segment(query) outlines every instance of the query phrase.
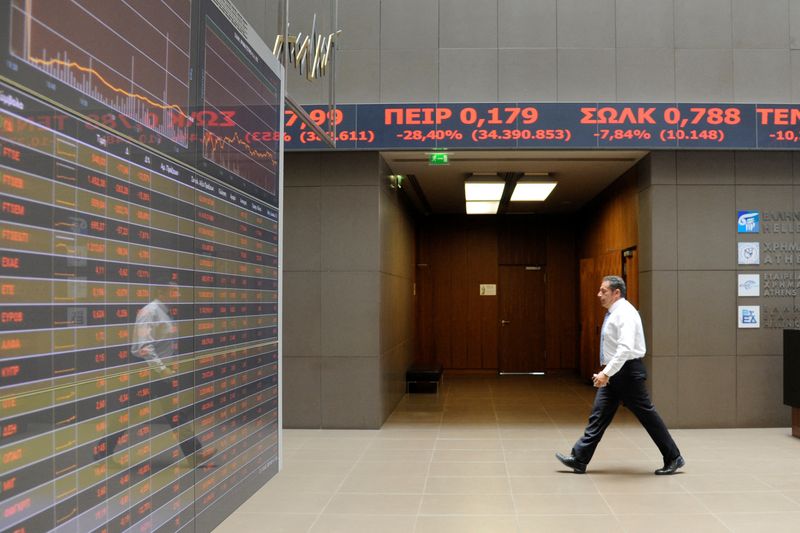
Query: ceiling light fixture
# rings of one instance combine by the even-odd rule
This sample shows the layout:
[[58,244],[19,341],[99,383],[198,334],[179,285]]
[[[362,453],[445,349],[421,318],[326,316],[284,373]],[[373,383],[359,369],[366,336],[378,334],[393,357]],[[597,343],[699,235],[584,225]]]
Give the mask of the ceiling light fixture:
[[499,201],[466,201],[466,214],[496,214],[499,207]]
[[465,197],[466,201],[499,201],[502,197],[505,186],[505,181],[501,179],[495,174],[477,174],[473,173],[464,183]]
[[489,182],[465,182],[465,197],[466,201],[498,201],[501,199],[505,186],[505,182],[497,182],[493,183]]
[[526,173],[518,180],[511,196],[510,201],[514,202],[519,201],[544,201],[551,193],[558,183],[554,181],[543,181],[542,178],[549,177],[550,173]]

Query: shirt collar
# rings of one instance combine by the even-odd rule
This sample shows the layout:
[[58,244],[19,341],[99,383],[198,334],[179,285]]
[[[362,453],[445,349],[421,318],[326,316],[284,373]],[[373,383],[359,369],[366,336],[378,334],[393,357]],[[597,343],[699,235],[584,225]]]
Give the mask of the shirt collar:
[[608,310],[609,314],[613,313],[626,299],[625,298],[621,298],[615,302]]

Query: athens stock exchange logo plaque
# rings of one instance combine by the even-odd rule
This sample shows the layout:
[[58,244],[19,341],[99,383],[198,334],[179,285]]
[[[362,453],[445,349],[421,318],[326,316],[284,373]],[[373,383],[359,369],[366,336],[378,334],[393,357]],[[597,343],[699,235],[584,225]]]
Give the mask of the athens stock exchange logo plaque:
[[760,328],[760,306],[738,306],[738,328]]
[[760,278],[759,274],[737,274],[738,282],[738,291],[737,293],[738,297],[756,297],[760,296]]
[[[762,328],[767,329],[800,328],[800,309],[793,303],[800,290],[800,272],[797,268],[800,263],[800,246],[795,241],[795,235],[800,232],[800,212],[788,211],[739,210],[736,217],[737,233],[744,241],[737,243],[738,250],[737,295],[740,304],[737,308],[737,323],[739,328],[746,329]],[[753,298],[759,298],[754,303]]]
[[760,242],[737,242],[738,250],[738,265],[760,265]]
[[[760,265],[760,242],[737,242],[737,249],[737,265]],[[737,324],[739,329],[760,328],[760,307],[756,305],[739,305],[737,309]],[[759,211],[737,211],[737,233],[748,235],[760,233]],[[737,281],[738,286],[737,297],[755,297],[760,295],[760,279],[759,274],[737,274]]]
[[[74,531],[209,531],[278,470],[278,295],[280,145],[283,113],[280,69],[264,43],[253,39],[244,18],[224,16],[236,9],[227,1],[153,0],[145,13],[129,2],[95,2],[91,18],[78,3],[64,2],[54,11],[48,3],[13,0],[0,7],[0,24],[7,38],[0,41],[0,328],[0,530],[17,532]],[[158,363],[139,345],[144,337],[160,356]]]

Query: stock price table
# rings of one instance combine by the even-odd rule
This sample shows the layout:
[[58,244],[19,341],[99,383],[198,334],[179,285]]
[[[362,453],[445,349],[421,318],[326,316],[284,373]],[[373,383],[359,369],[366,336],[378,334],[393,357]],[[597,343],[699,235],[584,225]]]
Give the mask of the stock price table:
[[[226,186],[6,85],[0,85],[0,407],[0,523],[3,531],[178,531],[192,527],[235,487],[252,491],[277,469],[277,319],[278,217],[276,208]],[[140,347],[148,342],[159,346],[160,357],[152,358]]]

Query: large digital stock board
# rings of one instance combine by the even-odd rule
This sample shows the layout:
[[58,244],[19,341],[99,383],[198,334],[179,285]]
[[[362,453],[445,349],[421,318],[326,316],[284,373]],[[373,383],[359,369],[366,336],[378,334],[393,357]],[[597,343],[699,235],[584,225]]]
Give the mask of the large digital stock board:
[[154,0],[145,4],[112,0],[52,2],[48,0],[0,1],[0,315],[0,532],[209,531],[278,470],[278,410],[279,208],[283,101],[281,68],[228,1]]

